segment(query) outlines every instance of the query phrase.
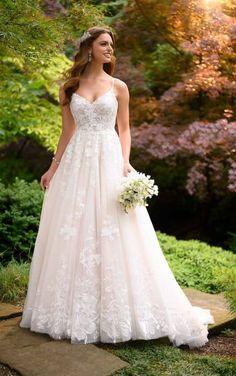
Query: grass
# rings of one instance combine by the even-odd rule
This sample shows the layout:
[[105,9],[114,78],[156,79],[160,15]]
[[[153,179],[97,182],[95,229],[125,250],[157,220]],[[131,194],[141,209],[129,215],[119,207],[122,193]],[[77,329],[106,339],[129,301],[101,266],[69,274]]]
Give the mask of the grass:
[[221,356],[206,356],[194,354],[192,351],[188,351],[169,345],[163,345],[157,340],[150,341],[131,341],[114,345],[106,344],[99,345],[99,346],[126,361],[131,365],[119,371],[112,374],[114,376],[226,376],[236,376],[236,360]]
[[25,297],[27,289],[29,269],[30,265],[29,263],[19,263],[14,259],[9,262],[7,266],[0,266],[0,301],[5,302],[17,303]]

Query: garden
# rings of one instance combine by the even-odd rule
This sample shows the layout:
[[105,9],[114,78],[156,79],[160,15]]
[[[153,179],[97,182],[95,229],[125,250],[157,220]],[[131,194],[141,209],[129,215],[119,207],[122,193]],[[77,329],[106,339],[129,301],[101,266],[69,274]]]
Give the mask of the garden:
[[[132,142],[130,157],[130,162],[135,169],[151,176],[158,186],[159,194],[148,201],[147,208],[163,252],[180,286],[215,295],[222,294],[227,302],[229,313],[236,315],[236,118],[235,110],[236,86],[236,6],[235,0],[71,0],[2,0],[0,7],[1,78],[0,97],[1,105],[0,134],[0,302],[22,307],[26,296],[31,262],[39,224],[42,205],[45,193],[40,186],[40,178],[49,166],[56,149],[61,130],[61,111],[59,101],[59,87],[63,81],[63,73],[70,67],[78,45],[78,39],[89,27],[99,25],[110,28],[116,37],[115,50],[116,63],[114,76],[127,83],[130,95],[129,110]],[[114,376],[232,376],[236,374],[236,330],[235,320],[228,326],[220,329],[210,336],[208,345],[202,350],[190,350],[186,347],[176,348],[164,340],[136,341],[114,344],[101,344],[97,346],[128,362],[130,366],[114,373]]]

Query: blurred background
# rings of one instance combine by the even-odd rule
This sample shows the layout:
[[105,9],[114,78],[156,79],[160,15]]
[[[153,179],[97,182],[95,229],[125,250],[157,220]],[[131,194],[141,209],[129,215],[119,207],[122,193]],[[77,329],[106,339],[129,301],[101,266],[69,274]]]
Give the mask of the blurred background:
[[0,16],[1,31],[0,144],[0,230],[1,254],[6,259],[31,256],[36,235],[43,195],[39,185],[40,178],[49,166],[59,138],[61,127],[61,115],[58,99],[58,91],[63,72],[71,66],[77,40],[88,27],[98,25],[110,26],[116,36],[115,55],[117,59],[114,76],[126,82],[130,92],[130,122],[132,138],[131,164],[138,170],[151,175],[159,187],[159,196],[150,199],[148,209],[155,229],[182,239],[196,239],[236,252],[236,134],[235,107],[236,85],[236,8],[234,0],[182,0],[176,1],[166,0],[58,1],[54,0],[6,1],[2,0]]

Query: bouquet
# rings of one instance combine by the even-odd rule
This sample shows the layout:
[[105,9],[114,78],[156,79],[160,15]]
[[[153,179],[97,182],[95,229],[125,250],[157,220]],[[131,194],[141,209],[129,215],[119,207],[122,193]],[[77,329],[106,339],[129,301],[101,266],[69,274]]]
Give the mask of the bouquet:
[[128,213],[128,210],[136,206],[137,205],[141,205],[148,206],[147,199],[154,195],[158,195],[158,186],[154,184],[154,180],[150,179],[150,175],[146,175],[137,171],[133,171],[129,173],[128,172],[128,176],[122,178],[121,190],[119,195],[118,200],[122,206],[125,212]]

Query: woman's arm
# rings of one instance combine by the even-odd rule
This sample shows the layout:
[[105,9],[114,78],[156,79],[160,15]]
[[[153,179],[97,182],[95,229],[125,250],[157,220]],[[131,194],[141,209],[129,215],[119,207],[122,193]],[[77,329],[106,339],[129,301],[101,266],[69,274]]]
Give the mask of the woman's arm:
[[116,79],[116,84],[118,105],[117,118],[118,131],[121,144],[124,163],[124,175],[127,176],[127,173],[134,170],[129,161],[131,145],[131,137],[129,121],[129,91],[127,86],[125,82]]
[[[64,106],[62,104],[64,100],[65,96],[63,86],[61,86],[59,92],[59,99],[61,108],[62,118],[62,129],[60,137],[58,143],[56,151],[54,155],[55,155],[56,160],[60,161],[68,143],[73,135],[76,128],[73,117],[70,110],[69,104],[68,104]],[[52,162],[49,168],[50,171],[54,171],[57,169],[58,165],[55,160],[52,160]]]
[[63,106],[62,103],[65,97],[65,95],[63,87],[60,87],[59,93],[59,97],[62,113],[62,129],[60,137],[58,143],[55,155],[56,160],[53,159],[50,166],[46,172],[41,176],[40,183],[41,188],[44,189],[49,187],[50,180],[51,180],[58,166],[57,161],[60,161],[68,143],[73,135],[76,128],[73,117],[70,110],[69,104]]

